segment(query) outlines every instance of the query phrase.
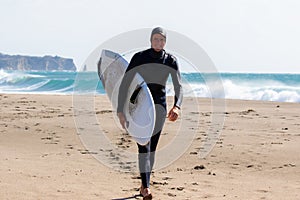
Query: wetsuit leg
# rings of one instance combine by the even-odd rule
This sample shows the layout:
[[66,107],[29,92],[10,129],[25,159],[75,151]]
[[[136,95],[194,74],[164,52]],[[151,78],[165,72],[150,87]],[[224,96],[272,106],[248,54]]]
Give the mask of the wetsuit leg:
[[139,160],[139,168],[142,181],[142,183],[145,188],[150,186],[150,177],[151,173],[154,163],[155,157],[155,153],[161,133],[165,121],[166,115],[166,111],[165,106],[160,105],[156,105],[156,121],[154,131],[152,136],[151,139],[148,144],[143,146],[138,144],[138,148],[139,154],[138,156]]

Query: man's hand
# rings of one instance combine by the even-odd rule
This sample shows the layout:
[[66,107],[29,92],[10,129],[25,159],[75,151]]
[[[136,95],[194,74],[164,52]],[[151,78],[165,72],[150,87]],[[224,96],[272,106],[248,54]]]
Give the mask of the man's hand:
[[179,108],[175,106],[169,111],[167,118],[168,116],[169,121],[173,121],[172,122],[176,121],[179,115]]
[[126,127],[126,122],[127,124],[126,118],[124,114],[125,113],[120,112],[118,113],[117,114],[117,115],[119,119],[119,121],[123,129],[127,128]]

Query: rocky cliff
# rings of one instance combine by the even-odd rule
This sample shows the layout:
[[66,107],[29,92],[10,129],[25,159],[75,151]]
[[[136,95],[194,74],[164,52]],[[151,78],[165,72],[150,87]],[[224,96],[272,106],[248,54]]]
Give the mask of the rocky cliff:
[[62,70],[67,71],[76,71],[76,67],[73,61],[73,59],[64,58],[56,56],[50,56],[38,57],[32,56],[12,55],[0,54],[0,69],[9,70],[18,70],[25,71],[29,70],[48,71],[53,71],[57,70],[58,71]]

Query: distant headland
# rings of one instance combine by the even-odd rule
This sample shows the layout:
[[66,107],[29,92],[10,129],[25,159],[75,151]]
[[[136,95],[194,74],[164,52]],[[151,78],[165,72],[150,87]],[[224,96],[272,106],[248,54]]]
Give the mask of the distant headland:
[[0,53],[0,69],[7,70],[13,70],[28,71],[32,70],[43,71],[76,71],[76,67],[73,61],[73,59],[68,58],[64,58],[57,56],[47,56],[39,57],[35,56],[13,55],[9,55]]

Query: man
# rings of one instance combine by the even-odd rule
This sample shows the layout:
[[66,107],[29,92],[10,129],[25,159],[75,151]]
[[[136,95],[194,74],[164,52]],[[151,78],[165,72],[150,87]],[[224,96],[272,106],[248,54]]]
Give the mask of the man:
[[[151,138],[148,144],[144,145],[137,144],[139,153],[139,166],[142,182],[140,192],[144,200],[152,199],[152,195],[150,189],[150,177],[154,161],[156,149],[163,126],[165,122],[166,114],[170,121],[176,121],[178,117],[183,95],[182,92],[180,73],[177,62],[175,57],[165,51],[164,49],[166,42],[166,32],[162,27],[157,27],[152,30],[150,39],[151,43],[151,48],[137,53],[133,56],[122,80],[119,91],[117,113],[121,125],[124,129],[126,126],[126,119],[123,112],[127,91],[133,77],[138,73],[142,76],[148,87],[152,95],[155,105],[156,116],[155,127]],[[167,114],[166,109],[166,87],[167,79],[171,75],[172,80],[175,92],[174,105]]]

